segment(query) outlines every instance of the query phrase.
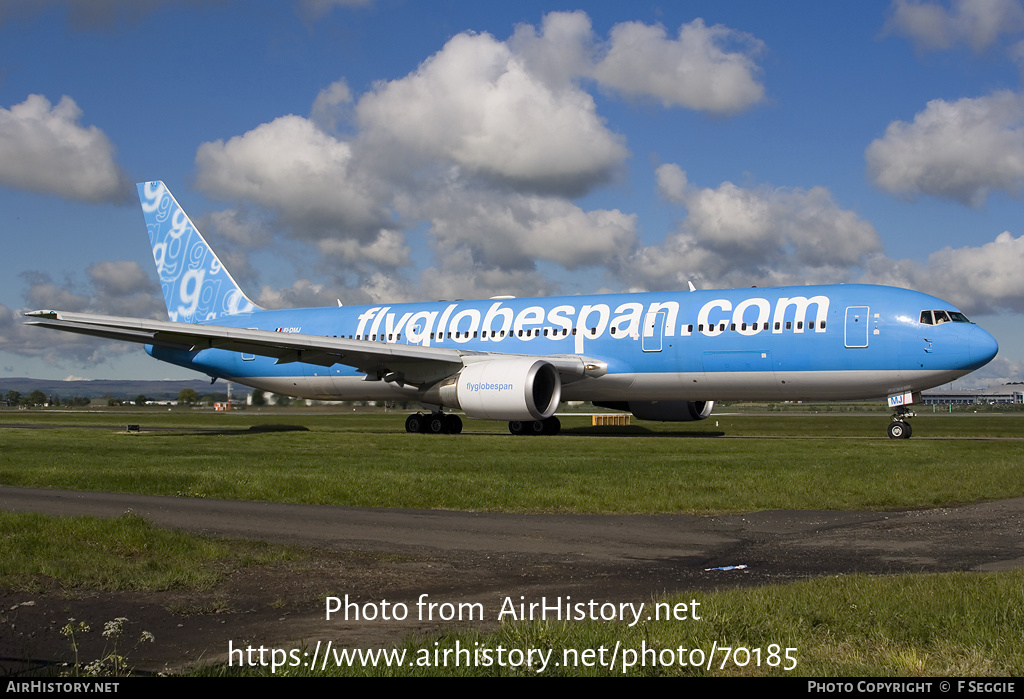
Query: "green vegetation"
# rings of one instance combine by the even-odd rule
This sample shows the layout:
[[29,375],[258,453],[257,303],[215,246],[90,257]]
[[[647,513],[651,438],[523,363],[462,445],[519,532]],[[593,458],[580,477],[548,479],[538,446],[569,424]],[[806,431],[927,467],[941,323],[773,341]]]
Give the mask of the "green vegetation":
[[[6,411],[0,413],[0,484],[203,497],[364,506],[526,512],[702,513],[772,509],[894,509],[989,500],[1024,495],[1024,472],[1018,467],[1024,450],[1024,415],[922,415],[915,420],[915,439],[891,441],[883,436],[886,417],[833,414],[786,416],[724,414],[699,423],[593,428],[586,417],[566,417],[559,437],[512,438],[501,423],[466,421],[467,432],[458,436],[432,436],[403,433],[403,414],[316,414],[291,410],[276,414],[144,411],[115,414]],[[53,429],[23,429],[1,425],[29,423],[61,426]],[[142,422],[143,434],[123,434],[124,424]],[[308,432],[270,430],[291,425],[308,427]]]
[[175,588],[207,590],[233,569],[245,565],[279,560],[292,555],[285,549],[254,542],[225,541],[156,528],[137,515],[129,513],[115,519],[84,517],[57,517],[35,514],[0,512],[0,585],[15,589],[44,591],[55,584],[62,589],[141,590],[163,590]]
[[190,388],[186,388],[181,390],[178,395],[178,401],[179,405],[190,406],[197,404],[199,401],[199,397],[196,391]]
[[[759,588],[676,595],[660,601],[672,607],[698,601],[700,619],[644,621],[632,628],[617,622],[515,622],[490,633],[457,630],[410,641],[403,646],[405,667],[397,668],[380,661],[370,667],[280,667],[276,675],[409,675],[426,676],[505,675],[536,676],[541,664],[508,666],[520,658],[509,650],[535,649],[549,655],[543,675],[654,676],[755,675],[839,677],[958,676],[1020,676],[1024,671],[1018,640],[1024,635],[1024,571],[1006,573],[919,575],[888,577],[850,576]],[[455,648],[491,651],[491,664],[454,664]],[[199,674],[270,674],[270,669],[242,671],[219,666],[203,669]],[[497,647],[505,649],[506,667],[497,666]],[[591,650],[590,667],[581,662],[587,649]],[[447,667],[435,667],[447,649]],[[615,666],[610,661],[617,646]]]
[[[915,439],[894,441],[883,437],[886,416],[823,412],[801,415],[719,414],[704,422],[675,425],[648,423],[622,428],[592,428],[585,416],[565,418],[565,434],[552,438],[512,438],[501,423],[466,421],[467,433],[456,437],[404,434],[402,413],[316,413],[294,408],[276,414],[146,410],[88,413],[0,410],[0,484],[333,504],[539,512],[711,512],[793,508],[838,509],[921,507],[1023,495],[1024,415],[923,414],[914,421]],[[618,623],[508,623],[490,634],[461,629],[406,643],[409,659],[456,647],[539,648],[561,661],[565,650],[655,648],[661,661],[673,657],[674,663],[631,667],[625,674],[788,674],[768,664],[771,644],[796,649],[797,668],[789,674],[816,676],[1020,676],[1024,671],[1018,640],[1024,636],[1024,572],[832,578],[782,586],[680,595],[669,603],[701,602],[701,621],[652,621],[630,628]],[[0,585],[21,589],[205,589],[237,567],[292,555],[271,548],[162,531],[129,514],[113,521],[0,513]],[[719,649],[710,669],[679,665],[679,648],[710,650],[713,645],[761,650],[761,664],[725,662]],[[402,674],[538,674],[534,668],[404,668]],[[622,653],[616,667],[550,666],[543,674],[622,675]],[[381,664],[338,674],[394,674]],[[142,423],[142,434],[124,434],[126,423]],[[201,671],[207,674],[237,674],[222,666]]]

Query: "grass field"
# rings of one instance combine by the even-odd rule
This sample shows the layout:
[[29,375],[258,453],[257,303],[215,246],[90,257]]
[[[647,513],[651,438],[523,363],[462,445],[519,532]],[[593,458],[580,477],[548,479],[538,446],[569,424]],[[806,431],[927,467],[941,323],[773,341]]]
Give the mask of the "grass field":
[[[404,654],[405,666],[393,668],[379,662],[375,667],[277,668],[276,675],[401,676],[778,676],[819,677],[1018,677],[1024,674],[1024,658],[1018,645],[1024,631],[1024,572],[992,574],[909,575],[880,578],[860,575],[813,580],[801,583],[701,594],[704,615],[698,622],[650,621],[626,629],[624,625],[595,622],[506,624],[496,632],[453,631],[436,637],[413,639],[395,650]],[[544,654],[520,665],[510,652],[503,667],[498,664],[497,649],[532,648]],[[482,652],[474,663],[453,664],[457,648],[491,652],[489,665]],[[270,675],[269,670],[231,672],[219,665],[198,674]],[[673,595],[661,601],[671,606],[690,603],[689,595]],[[581,662],[583,648],[594,650],[589,662]],[[435,664],[448,651],[446,667]]]
[[[197,411],[67,412],[0,410],[0,484],[155,494],[368,506],[527,512],[630,513],[704,513],[783,509],[903,509],[1024,496],[1024,414],[923,414],[914,420],[915,438],[896,441],[884,437],[886,415],[825,412],[795,415],[719,414],[706,421],[679,425],[644,423],[627,428],[592,428],[587,417],[566,417],[558,437],[514,438],[501,423],[467,421],[463,436],[405,435],[402,414],[289,412],[217,414]],[[508,624],[490,635],[456,631],[406,644],[410,654],[465,645],[533,647],[555,650],[605,647],[708,648],[719,639],[752,650],[776,643],[799,648],[798,675],[1018,675],[1024,672],[1020,641],[1024,633],[1024,579],[1017,573],[838,578],[774,587],[702,595],[712,615],[701,625],[649,624],[630,630],[615,624]],[[76,589],[156,589],[210,585],[210,573],[228,568],[301,555],[162,532],[131,516],[101,524],[87,518],[0,517],[0,539],[8,564],[0,569],[0,585],[34,589],[42,576]],[[716,662],[711,671],[680,665],[622,669],[578,668],[544,674],[787,674],[777,666]],[[477,668],[476,674],[536,674],[536,669]],[[67,541],[95,542],[70,557]],[[402,674],[453,674],[452,670],[406,670]],[[141,424],[141,434],[123,433],[127,423]],[[380,667],[358,673],[391,674]]]
[[232,542],[160,529],[131,513],[112,519],[88,517],[57,517],[27,513],[0,512],[0,586],[31,592],[45,590],[48,584],[57,583],[64,589],[99,590],[163,590],[174,589],[206,590],[223,578],[228,571],[240,566],[297,558],[299,554],[283,547],[274,547],[258,542]]
[[[510,437],[501,423],[466,421],[466,433],[456,436],[406,435],[401,414],[332,414],[287,412],[280,414],[145,411],[119,414],[0,411],[0,484],[167,495],[361,506],[523,512],[627,513],[710,513],[776,509],[884,509],[923,507],[1005,498],[1023,494],[1024,415],[923,415],[915,419],[915,439],[891,441],[884,436],[885,416],[840,414],[776,415],[723,414],[702,422],[671,425],[648,423],[622,428],[593,428],[586,417],[565,417],[563,434],[556,437]],[[143,433],[124,434],[127,423],[141,424]]]

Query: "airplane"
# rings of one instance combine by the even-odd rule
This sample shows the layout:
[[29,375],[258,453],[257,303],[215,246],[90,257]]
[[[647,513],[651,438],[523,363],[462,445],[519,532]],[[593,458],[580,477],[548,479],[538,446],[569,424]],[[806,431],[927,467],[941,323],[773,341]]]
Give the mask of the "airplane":
[[460,409],[468,418],[508,421],[512,435],[557,435],[561,426],[555,412],[561,401],[591,401],[595,406],[630,412],[639,419],[686,422],[709,418],[716,400],[837,401],[886,398],[893,412],[887,432],[890,438],[910,438],[911,405],[920,401],[921,391],[961,377],[993,360],[999,348],[995,339],[949,303],[913,290],[860,284],[702,290],[614,294],[537,298],[496,297],[485,299],[273,310],[260,308],[245,295],[162,181],[137,185],[167,309],[169,321],[45,310],[26,313],[30,325],[142,344],[153,358],[259,389],[308,399],[417,401],[431,411],[407,416],[407,432],[460,434],[462,419],[446,410]]

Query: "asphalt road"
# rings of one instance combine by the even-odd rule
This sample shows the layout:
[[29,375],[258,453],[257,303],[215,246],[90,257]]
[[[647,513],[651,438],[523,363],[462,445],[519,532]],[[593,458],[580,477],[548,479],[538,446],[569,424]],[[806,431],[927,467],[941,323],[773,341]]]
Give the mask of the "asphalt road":
[[727,578],[704,569],[743,564],[758,582],[860,572],[879,573],[1001,570],[1024,565],[1024,498],[947,508],[891,512],[775,511],[705,517],[682,515],[539,515],[301,505],[44,489],[0,487],[0,509],[61,515],[119,516],[129,509],[157,525],[197,533],[350,551],[370,551],[437,555],[484,554],[494,557],[535,557],[613,569],[640,566],[661,571],[656,577],[671,587],[671,581],[723,582]]
[[[536,600],[542,596],[617,601],[644,600],[661,593],[780,583],[827,575],[1004,570],[1024,566],[1024,498],[939,509],[890,512],[776,511],[704,517],[681,515],[531,515],[362,508],[233,501],[42,489],[0,487],[0,510],[66,515],[119,516],[129,509],[159,526],[210,535],[261,540],[315,549],[312,559],[323,562],[297,577],[292,573],[255,572],[252,580],[240,576],[225,595],[236,615],[196,614],[164,620],[171,605],[162,596],[100,595],[71,602],[53,597],[47,606],[21,608],[22,626],[56,628],[70,615],[103,614],[108,607],[126,608],[156,629],[163,625],[160,648],[136,659],[152,667],[175,666],[200,656],[210,660],[224,657],[229,640],[252,639],[271,645],[337,638],[350,645],[391,644],[410,632],[430,631],[439,623],[357,623],[324,619],[325,595],[351,595],[353,599],[403,601],[411,605],[424,593],[432,600],[479,602],[495,612],[505,598]],[[39,641],[31,656],[54,659],[54,648]],[[27,656],[1,646],[0,655]],[[20,597],[8,595],[3,602],[18,604]]]

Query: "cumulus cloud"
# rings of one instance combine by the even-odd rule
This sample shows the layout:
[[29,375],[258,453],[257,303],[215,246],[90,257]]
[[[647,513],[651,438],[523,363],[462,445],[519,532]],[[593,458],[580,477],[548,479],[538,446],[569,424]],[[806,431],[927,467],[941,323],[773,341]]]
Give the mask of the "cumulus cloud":
[[139,293],[148,293],[153,291],[153,282],[137,261],[102,261],[87,267],[87,273],[92,283],[100,294],[108,296],[132,296]]
[[330,132],[336,128],[337,122],[344,114],[344,108],[352,102],[352,94],[345,80],[341,78],[319,92],[312,106],[311,113],[311,118],[315,124],[325,131]]
[[115,147],[97,126],[81,126],[82,111],[71,97],[65,96],[54,106],[42,95],[30,95],[25,101],[8,109],[0,108],[0,183],[23,190],[49,194],[90,202],[120,202],[129,200],[134,192],[129,179],[115,162]]
[[1019,0],[954,0],[948,8],[940,4],[915,0],[894,0],[884,31],[905,35],[910,38],[919,50],[944,50],[958,44],[967,44],[978,52],[994,45],[1002,34],[1013,34],[1024,30],[1024,11]]
[[758,67],[754,59],[763,47],[762,43],[749,35],[718,24],[708,28],[700,18],[680,28],[677,38],[670,40],[664,27],[633,22],[620,23],[611,28],[608,52],[594,68],[593,75],[601,84],[615,89],[627,97],[652,97],[666,107],[678,106],[718,114],[733,114],[747,109],[764,98],[764,87],[757,79]]
[[956,382],[955,389],[981,388],[1004,385],[1012,383],[1019,384],[1008,388],[1012,390],[1021,390],[1020,382],[1024,379],[1024,361],[1018,360],[1012,360],[999,355],[988,364]]
[[1003,232],[992,241],[979,246],[947,247],[931,254],[924,264],[911,260],[894,260],[882,255],[874,256],[869,262],[861,282],[914,288],[949,301],[968,314],[1024,311],[1024,279],[1020,273],[1024,266],[1024,236],[1015,238],[1010,232]]
[[[330,270],[344,294],[352,282],[375,293],[408,293],[414,287],[374,284],[373,279],[413,264],[413,250],[431,249],[435,258],[416,283],[425,296],[538,292],[537,264],[556,264],[568,269],[620,265],[637,250],[636,216],[617,210],[585,210],[570,200],[622,174],[629,153],[623,138],[607,127],[589,90],[599,85],[632,97],[653,97],[665,105],[731,115],[763,99],[755,58],[761,42],[721,26],[708,27],[699,20],[681,27],[677,37],[668,37],[664,28],[636,23],[617,25],[606,41],[596,36],[585,11],[548,13],[538,25],[522,24],[504,41],[485,33],[460,32],[406,76],[380,83],[355,96],[343,78],[323,88],[313,101],[309,118],[286,115],[228,140],[203,144],[196,154],[196,186],[213,196],[267,209],[295,237],[315,247],[321,258],[339,263]],[[241,241],[248,232],[225,215],[217,224]],[[427,245],[412,239],[424,235]]]
[[520,24],[508,42],[512,54],[523,60],[527,71],[543,81],[553,89],[562,88],[591,73],[594,57],[595,41],[589,16],[580,10],[572,12],[551,12],[543,17],[539,32],[534,25]]
[[372,190],[372,184],[358,169],[353,161],[351,144],[327,134],[308,119],[294,115],[287,115],[261,125],[243,135],[200,145],[196,153],[197,187],[213,196],[226,199],[239,199],[261,205],[279,214],[283,222],[294,227],[297,236],[316,240],[329,235],[374,236],[390,217]]
[[48,309],[161,319],[167,319],[165,305],[158,285],[136,261],[108,261],[94,264],[86,269],[87,283],[80,283],[68,278],[57,283],[45,272],[30,271],[20,274],[28,285],[25,293],[26,309],[12,309],[0,304],[0,351],[28,357],[39,357],[52,364],[95,365],[104,363],[119,354],[138,351],[137,345],[100,340],[70,333],[56,333],[25,325],[23,314],[26,310]]
[[[101,364],[126,351],[127,343],[105,342],[70,333],[59,333],[26,325],[22,310],[10,308],[0,303],[0,353],[7,353],[24,357],[39,358],[51,364],[80,367]],[[133,345],[129,348],[138,352],[138,347]]]
[[43,272],[29,271],[20,275],[29,285],[25,295],[28,305],[33,309],[43,309],[64,310],[74,312],[80,312],[88,310],[90,305],[90,299],[86,295],[74,293],[69,288],[72,284],[68,279],[62,284],[55,283],[49,275]]
[[878,188],[894,194],[913,196],[923,194],[952,199],[973,206],[982,206],[992,189],[1018,195],[1024,186],[1024,97],[1008,91],[1000,91],[986,97],[966,98],[953,102],[933,100],[909,123],[897,121],[890,124],[883,137],[872,142],[866,152],[869,176]]
[[69,278],[56,283],[46,272],[32,271],[25,272],[20,275],[28,284],[24,297],[30,309],[46,309],[166,319],[165,305],[158,285],[137,261],[104,261],[89,266],[86,270],[89,284],[83,285]]
[[986,313],[998,310],[1024,311],[1024,235],[1014,238],[1010,232],[1002,232],[994,240],[979,247],[945,248],[930,254],[923,277],[917,280],[919,288],[930,290],[967,311],[975,313]]
[[90,266],[85,270],[94,291],[88,306],[103,314],[164,319],[166,315],[166,307],[158,286],[137,261],[103,261]]
[[440,259],[438,266],[425,270],[421,277],[420,284],[427,298],[458,299],[485,298],[496,295],[508,295],[523,297],[554,295],[558,286],[543,274],[533,269],[506,269],[484,265],[474,260],[471,251],[465,248],[456,248]]
[[410,250],[406,243],[404,234],[400,231],[381,229],[373,240],[364,244],[354,239],[327,239],[320,241],[318,248],[326,256],[333,256],[354,265],[367,261],[372,265],[387,268],[406,266],[410,264]]
[[715,188],[701,188],[690,184],[686,175],[675,163],[660,166],[656,174],[660,193],[672,202],[686,207],[687,215],[676,232],[668,236],[663,244],[642,249],[622,266],[621,274],[635,288],[661,289],[685,288],[687,281],[714,286],[739,286],[838,281],[849,279],[866,263],[870,255],[881,252],[881,241],[872,225],[852,212],[841,208],[824,187],[810,189],[761,187],[747,190],[727,181]]
[[374,272],[362,278],[358,287],[352,287],[314,282],[308,279],[299,279],[289,287],[279,288],[264,286],[255,300],[259,305],[270,308],[290,308],[335,306],[339,300],[345,305],[423,301],[424,297],[423,292],[392,274]]
[[631,251],[636,243],[636,217],[616,210],[585,211],[565,199],[518,194],[509,195],[480,191],[472,192],[456,191],[425,199],[418,213],[429,219],[438,257],[450,257],[454,249],[461,248],[469,251],[474,264],[505,269],[533,269],[536,260],[552,261],[568,269],[604,264]]
[[298,279],[291,287],[278,289],[267,286],[262,288],[256,300],[257,305],[268,308],[295,308],[328,306],[336,304],[336,297],[322,284],[315,283],[307,279]]
[[525,61],[513,54],[508,45],[486,34],[459,34],[409,76],[379,85],[360,99],[355,111],[365,137],[375,143],[433,160],[448,161],[477,175],[518,188],[577,195],[610,178],[628,154],[621,138],[609,131],[597,114],[593,97],[572,83],[555,90],[546,81],[528,70]]
[[208,214],[199,223],[200,229],[204,231],[212,228],[232,242],[247,249],[253,249],[268,245],[273,237],[273,232],[264,220],[250,216],[244,211],[236,209],[227,209]]

